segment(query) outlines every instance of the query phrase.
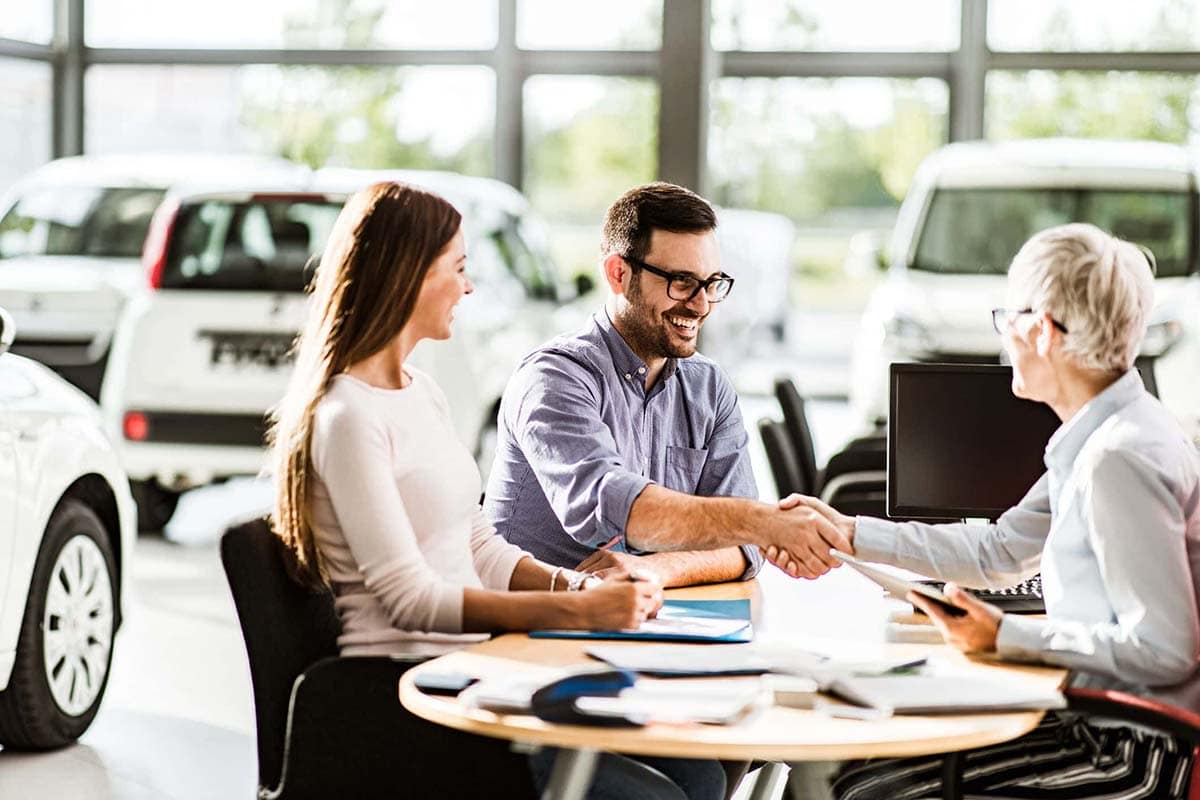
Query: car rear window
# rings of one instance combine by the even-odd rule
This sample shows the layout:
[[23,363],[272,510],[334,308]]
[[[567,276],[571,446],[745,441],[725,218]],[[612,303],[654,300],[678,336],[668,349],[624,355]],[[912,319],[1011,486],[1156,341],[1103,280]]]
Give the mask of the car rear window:
[[338,214],[343,204],[319,198],[273,197],[238,200],[214,199],[185,203],[178,212],[162,277],[162,288],[249,291],[298,292],[303,291]]
[[154,211],[165,194],[164,189],[137,187],[38,187],[24,193],[0,220],[0,259],[31,255],[51,255],[138,258]]
[[1185,276],[1193,269],[1193,228],[1196,217],[1192,193],[1177,191],[1085,189],[941,189],[934,192],[912,265],[916,269],[949,274],[1005,274],[1011,261],[1023,243],[1035,233],[1046,228],[1070,222],[1088,222],[1119,237],[1149,248],[1155,257],[1158,277]]

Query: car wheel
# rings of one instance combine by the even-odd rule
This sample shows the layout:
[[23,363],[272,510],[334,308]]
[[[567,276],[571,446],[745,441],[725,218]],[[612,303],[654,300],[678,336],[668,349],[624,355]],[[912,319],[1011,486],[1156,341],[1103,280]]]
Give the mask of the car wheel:
[[180,493],[164,488],[154,480],[130,481],[131,491],[137,506],[138,530],[143,531],[158,532],[162,530],[172,516],[179,502]]
[[64,500],[50,518],[36,561],[18,642],[15,663],[7,689],[0,693],[0,744],[10,748],[45,749],[68,745],[86,731],[96,714],[106,687],[111,661],[117,600],[115,563],[109,537],[96,513],[78,500]]

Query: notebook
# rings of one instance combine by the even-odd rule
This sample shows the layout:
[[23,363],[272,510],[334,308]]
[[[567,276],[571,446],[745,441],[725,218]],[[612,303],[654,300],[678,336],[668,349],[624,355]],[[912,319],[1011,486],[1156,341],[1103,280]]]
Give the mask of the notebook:
[[646,620],[637,630],[605,631],[558,630],[532,631],[531,638],[602,639],[724,643],[745,643],[753,640],[749,599],[734,600],[666,600],[655,619]]
[[836,678],[824,688],[829,693],[856,704],[903,714],[969,713],[999,711],[1062,709],[1067,705],[1061,691],[1048,689],[1040,683],[1007,679],[950,675],[927,674],[923,675],[890,675]]

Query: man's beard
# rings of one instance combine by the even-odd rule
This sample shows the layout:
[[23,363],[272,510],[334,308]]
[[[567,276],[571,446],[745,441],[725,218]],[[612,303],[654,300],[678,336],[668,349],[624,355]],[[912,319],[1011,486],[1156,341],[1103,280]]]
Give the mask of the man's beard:
[[[679,343],[673,342],[665,319],[654,311],[645,300],[640,284],[640,272],[634,276],[626,293],[628,304],[624,314],[620,317],[622,332],[632,350],[645,360],[655,358],[688,358],[696,352],[695,340]],[[681,305],[671,309],[668,313],[685,318],[700,319],[694,312]]]

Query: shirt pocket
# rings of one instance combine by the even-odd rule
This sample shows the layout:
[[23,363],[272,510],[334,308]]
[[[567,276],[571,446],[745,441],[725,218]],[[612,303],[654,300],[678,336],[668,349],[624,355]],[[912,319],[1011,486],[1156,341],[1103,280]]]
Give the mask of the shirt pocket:
[[707,459],[707,450],[680,446],[668,446],[666,454],[666,488],[687,493],[694,494],[699,483],[702,471]]

